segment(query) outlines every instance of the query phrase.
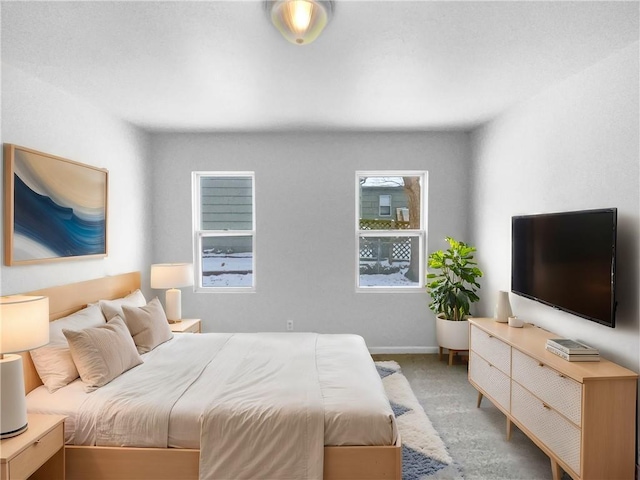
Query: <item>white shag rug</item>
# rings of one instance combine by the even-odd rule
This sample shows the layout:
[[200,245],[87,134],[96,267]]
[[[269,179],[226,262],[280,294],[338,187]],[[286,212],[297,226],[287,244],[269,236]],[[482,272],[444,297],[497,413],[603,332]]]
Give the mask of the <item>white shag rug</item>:
[[403,480],[458,480],[464,478],[453,461],[444,443],[412,391],[409,383],[402,373],[399,364],[393,361],[380,361],[374,363],[380,375],[395,416],[402,443]]

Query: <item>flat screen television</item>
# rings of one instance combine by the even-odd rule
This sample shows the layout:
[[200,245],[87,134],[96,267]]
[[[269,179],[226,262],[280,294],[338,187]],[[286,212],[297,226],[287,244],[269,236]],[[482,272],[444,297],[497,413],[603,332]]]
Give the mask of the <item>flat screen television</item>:
[[615,284],[617,208],[516,216],[512,217],[512,265],[511,288],[513,293],[613,328],[615,324],[616,298]]

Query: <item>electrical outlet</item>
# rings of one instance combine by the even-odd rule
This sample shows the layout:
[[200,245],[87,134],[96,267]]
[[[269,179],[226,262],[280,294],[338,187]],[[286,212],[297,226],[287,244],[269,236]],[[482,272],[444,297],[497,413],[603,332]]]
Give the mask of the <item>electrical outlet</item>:
[[287,331],[293,331],[294,327],[293,320],[287,320],[286,327]]

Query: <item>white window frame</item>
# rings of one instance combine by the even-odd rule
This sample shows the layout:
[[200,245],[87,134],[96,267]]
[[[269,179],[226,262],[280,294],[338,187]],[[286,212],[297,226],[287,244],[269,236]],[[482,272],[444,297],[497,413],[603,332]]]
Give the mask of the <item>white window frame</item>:
[[[355,249],[355,274],[356,292],[361,293],[423,293],[425,286],[427,237],[428,185],[428,171],[383,170],[381,171],[356,171],[355,180]],[[418,229],[386,230],[360,230],[360,178],[373,176],[394,177],[403,177],[407,176],[420,177],[421,186],[420,211],[420,224],[422,228]],[[419,237],[419,283],[414,286],[360,286],[360,237]]]
[[[194,285],[194,291],[200,293],[242,293],[255,292],[257,283],[256,266],[256,212],[255,171],[197,171],[192,173],[192,204],[193,260],[195,280]],[[252,197],[252,230],[201,230],[201,181],[202,177],[247,177],[251,179]],[[252,285],[247,287],[203,287],[202,282],[202,239],[210,237],[229,237],[232,236],[252,236]]]
[[[390,195],[379,195],[378,209],[378,213],[380,217],[391,217],[392,215],[392,196]],[[382,208],[384,207],[388,207],[389,209],[389,213],[387,214],[382,213]],[[388,205],[383,205],[382,201],[383,197],[387,199],[388,201]]]

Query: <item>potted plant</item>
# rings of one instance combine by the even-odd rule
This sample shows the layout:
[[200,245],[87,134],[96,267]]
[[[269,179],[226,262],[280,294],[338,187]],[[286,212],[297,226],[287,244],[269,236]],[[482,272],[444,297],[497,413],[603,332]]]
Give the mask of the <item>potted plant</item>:
[[447,348],[451,352],[469,349],[469,329],[467,319],[469,315],[471,303],[479,301],[477,293],[480,287],[477,279],[483,275],[473,258],[476,248],[449,237],[445,237],[450,247],[446,250],[439,250],[431,253],[428,257],[427,291],[432,299],[428,307],[436,314],[436,331],[438,344],[442,354],[442,348]]

